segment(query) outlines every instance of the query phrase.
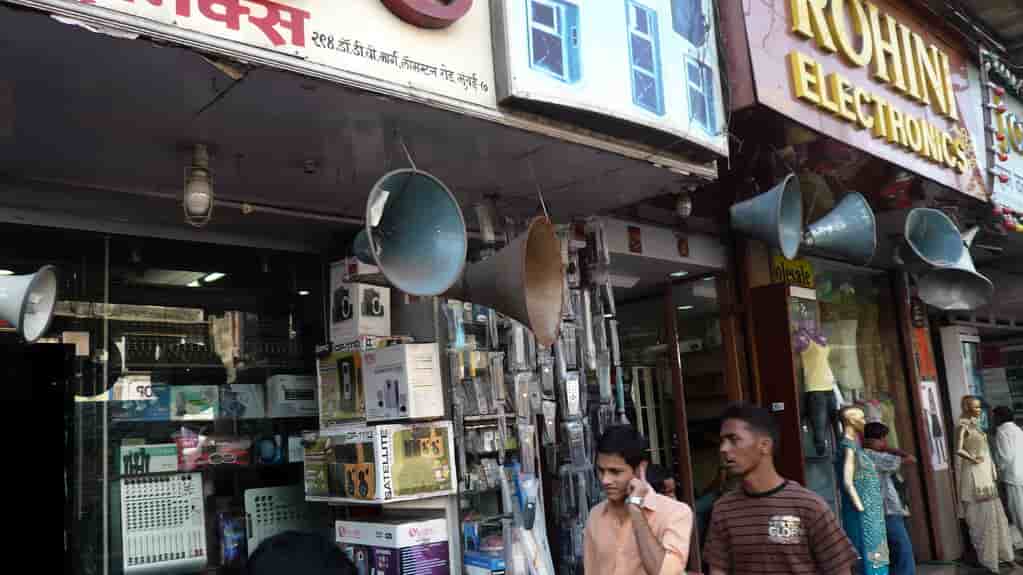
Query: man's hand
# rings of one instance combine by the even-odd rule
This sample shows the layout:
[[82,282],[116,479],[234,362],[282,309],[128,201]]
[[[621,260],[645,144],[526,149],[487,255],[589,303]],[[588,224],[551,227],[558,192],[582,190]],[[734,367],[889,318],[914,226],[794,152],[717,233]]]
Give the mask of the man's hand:
[[917,459],[914,456],[910,455],[906,455],[903,459],[903,463],[905,464],[914,465],[917,463]]
[[628,483],[628,495],[637,497],[644,498],[653,490],[652,486],[647,482],[645,477],[646,463],[644,462],[637,467],[637,477],[635,477]]

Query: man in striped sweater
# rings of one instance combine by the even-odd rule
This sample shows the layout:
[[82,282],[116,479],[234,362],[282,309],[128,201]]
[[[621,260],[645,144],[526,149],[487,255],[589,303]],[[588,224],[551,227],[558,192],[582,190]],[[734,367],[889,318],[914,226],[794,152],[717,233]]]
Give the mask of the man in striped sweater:
[[826,503],[814,493],[778,474],[774,465],[773,454],[778,443],[778,428],[773,416],[764,408],[746,404],[735,404],[726,409],[722,416],[720,455],[728,473],[743,477],[743,486],[724,495],[715,503],[704,552],[710,575],[811,574],[850,575],[858,554]]

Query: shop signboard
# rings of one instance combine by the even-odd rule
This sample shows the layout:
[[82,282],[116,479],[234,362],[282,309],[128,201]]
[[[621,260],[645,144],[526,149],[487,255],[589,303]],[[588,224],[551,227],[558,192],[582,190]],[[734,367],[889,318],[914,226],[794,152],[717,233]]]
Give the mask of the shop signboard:
[[815,277],[812,264],[808,260],[801,258],[790,260],[779,254],[775,254],[772,258],[771,279],[773,283],[784,283],[788,285],[801,287],[809,289],[815,289]]
[[984,135],[979,70],[970,60],[976,57],[940,36],[938,29],[903,5],[886,0],[867,2],[863,0],[766,0],[745,5],[744,19],[756,94],[759,102],[812,129],[951,188],[984,201],[988,200],[983,147]]
[[[992,154],[991,202],[997,206],[1011,212],[1015,215],[1023,216],[1023,101],[1002,89],[993,88],[988,90],[990,106],[985,108],[990,117],[990,124],[994,129],[993,136],[990,141]],[[1023,218],[1014,218],[1006,222],[1022,229],[1015,231],[1023,231]]]
[[493,0],[494,40],[499,99],[503,103],[528,102],[554,105],[564,110],[588,112],[678,136],[727,156],[728,150],[716,41],[718,25],[711,0],[606,0],[586,2],[579,0]]
[[438,25],[427,28],[430,2],[411,0],[177,0],[25,0],[29,4],[90,17],[144,31],[155,30],[191,45],[219,48],[244,55],[272,52],[276,60],[297,71],[323,75],[339,75],[357,84],[380,87],[384,90],[429,98],[456,108],[468,105],[496,110],[489,8],[488,1],[458,2],[458,10],[439,10]]

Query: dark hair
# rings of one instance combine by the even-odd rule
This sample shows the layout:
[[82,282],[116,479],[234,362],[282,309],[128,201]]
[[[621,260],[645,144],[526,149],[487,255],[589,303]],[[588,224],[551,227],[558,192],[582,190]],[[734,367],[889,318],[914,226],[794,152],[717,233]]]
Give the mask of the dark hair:
[[865,425],[863,435],[864,439],[884,439],[889,433],[889,428],[884,424],[880,422],[870,422]]
[[646,471],[646,481],[660,493],[663,489],[664,481],[669,478],[669,474],[665,468],[656,464],[648,464]]
[[648,460],[647,450],[648,442],[634,427],[626,425],[615,425],[607,428],[600,438],[597,444],[597,454],[620,455],[629,466],[635,468],[642,462]]
[[309,532],[287,531],[264,540],[248,559],[244,571],[244,575],[278,575],[284,573],[291,575],[356,575],[355,567],[338,545],[328,537],[318,533]]
[[744,421],[754,433],[768,436],[774,444],[776,450],[780,444],[780,435],[777,422],[773,415],[766,408],[743,402],[728,405],[721,415],[722,423],[729,419]]
[[992,412],[994,419],[995,426],[1008,422],[1013,422],[1014,418],[1013,409],[1003,405],[994,408]]

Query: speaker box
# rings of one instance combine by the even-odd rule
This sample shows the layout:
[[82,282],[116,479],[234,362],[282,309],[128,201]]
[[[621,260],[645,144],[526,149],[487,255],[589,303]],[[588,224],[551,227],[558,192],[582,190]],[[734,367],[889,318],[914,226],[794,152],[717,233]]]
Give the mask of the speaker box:
[[331,341],[335,344],[345,344],[354,342],[365,336],[374,336],[387,337],[391,335],[390,288],[373,286],[366,284],[350,283],[346,281],[348,261],[340,261],[331,265],[330,315],[331,323]]

